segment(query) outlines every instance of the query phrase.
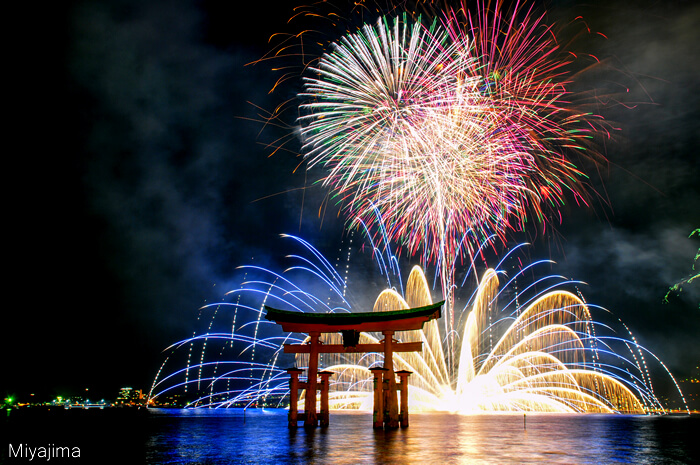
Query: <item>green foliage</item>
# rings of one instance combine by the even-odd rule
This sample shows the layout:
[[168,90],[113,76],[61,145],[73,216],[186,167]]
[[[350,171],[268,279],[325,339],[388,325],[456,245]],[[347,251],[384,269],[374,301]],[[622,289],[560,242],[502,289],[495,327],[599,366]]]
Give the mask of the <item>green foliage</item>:
[[[664,302],[668,302],[669,296],[673,293],[678,293],[682,292],[683,286],[690,284],[694,280],[700,277],[700,267],[696,267],[698,260],[700,257],[700,248],[698,248],[698,251],[695,256],[693,263],[691,267],[691,272],[686,278],[682,279],[674,285],[670,287],[664,298]],[[700,227],[692,231],[689,237],[690,238],[696,235],[700,238]],[[697,306],[700,310],[700,301]]]

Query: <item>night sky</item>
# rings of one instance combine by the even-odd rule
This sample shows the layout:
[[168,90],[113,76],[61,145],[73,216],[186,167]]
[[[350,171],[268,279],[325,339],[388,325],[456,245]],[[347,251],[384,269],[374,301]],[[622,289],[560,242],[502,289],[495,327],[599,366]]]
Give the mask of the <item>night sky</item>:
[[[269,94],[278,76],[265,64],[245,66],[271,50],[268,37],[294,27],[286,24],[295,2],[151,1],[84,1],[16,13],[6,64],[15,84],[6,88],[10,101],[5,153],[6,245],[9,281],[4,293],[10,298],[1,324],[3,356],[0,390],[7,393],[75,394],[87,388],[99,395],[114,397],[122,385],[148,389],[162,360],[162,349],[190,335],[199,306],[220,299],[236,282],[235,267],[252,262],[277,268],[286,251],[280,233],[299,234],[325,252],[337,250],[343,231],[343,218],[331,202],[319,218],[318,211],[328,193],[310,182],[320,174],[299,169],[298,142],[273,155],[267,144],[291,131],[262,125],[260,114],[295,96],[300,84],[292,82]],[[689,274],[700,239],[687,237],[700,223],[700,48],[700,5],[693,1],[582,1],[547,2],[550,17],[567,22],[582,14],[590,28],[608,36],[587,41],[596,57],[607,57],[610,72],[597,74],[592,86],[619,91],[624,105],[608,105],[602,114],[622,129],[604,147],[608,164],[590,172],[595,193],[591,209],[567,205],[555,233],[514,235],[512,241],[533,240],[530,256],[556,260],[556,273],[589,283],[581,289],[587,300],[610,309],[632,329],[639,342],[660,357],[678,378],[687,376],[700,361],[700,284],[696,282],[666,304],[662,302],[669,286]]]

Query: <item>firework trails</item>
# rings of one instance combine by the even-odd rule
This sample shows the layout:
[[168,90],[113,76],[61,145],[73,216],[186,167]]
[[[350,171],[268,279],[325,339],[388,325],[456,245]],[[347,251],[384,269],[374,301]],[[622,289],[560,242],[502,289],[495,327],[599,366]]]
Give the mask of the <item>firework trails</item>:
[[[458,314],[459,330],[457,359],[448,364],[449,353],[445,350],[444,337],[436,321],[428,322],[422,331],[396,333],[397,340],[423,342],[422,353],[395,354],[394,367],[414,372],[409,379],[409,401],[411,410],[458,411],[468,413],[491,411],[594,412],[618,412],[639,413],[665,411],[654,392],[647,363],[666,369],[658,359],[638,344],[623,324],[619,324],[626,338],[593,317],[596,312],[611,320],[610,313],[587,303],[576,289],[576,283],[559,276],[543,276],[524,286],[525,276],[547,261],[522,266],[516,257],[519,247],[508,253],[495,268],[464,276],[478,285]],[[150,403],[184,392],[191,407],[225,407],[267,403],[284,406],[288,401],[288,365],[306,368],[309,356],[297,355],[295,362],[283,353],[282,343],[302,343],[304,335],[286,334],[263,317],[265,304],[308,312],[354,312],[346,281],[316,249],[298,237],[284,236],[304,252],[288,256],[293,263],[283,274],[253,266],[241,267],[247,276],[241,287],[229,292],[230,301],[206,306],[200,312],[203,332],[173,345],[151,388]],[[372,409],[372,378],[368,369],[383,365],[383,354],[324,354],[320,362],[323,369],[335,372],[331,386],[332,408]],[[374,244],[374,256],[387,283],[387,289],[379,294],[372,309],[378,312],[432,304],[431,290],[421,268],[414,267],[404,285],[396,258],[385,245]],[[362,332],[360,343],[377,343],[382,335]],[[340,335],[325,335],[324,343],[340,343]]]
[[438,14],[430,26],[404,17],[383,18],[341,38],[318,62],[306,78],[299,119],[304,144],[302,150],[311,168],[321,164],[327,171],[322,183],[332,188],[351,218],[358,218],[378,234],[381,229],[412,254],[421,254],[423,264],[436,263],[446,305],[445,328],[450,338],[455,329],[452,302],[454,269],[450,267],[460,255],[473,253],[474,246],[494,231],[504,242],[508,230],[522,230],[529,216],[544,224],[547,210],[555,211],[564,204],[566,190],[578,201],[585,202],[584,175],[570,160],[569,152],[592,159],[589,140],[605,131],[603,120],[570,103],[575,97],[567,88],[570,77],[566,69],[573,59],[559,44],[542,18],[517,9],[505,16],[497,5],[494,11],[480,7],[474,16],[465,9]]
[[[395,336],[404,341],[422,341],[423,352],[395,355],[394,367],[412,371],[408,386],[411,409],[460,411],[633,412],[664,411],[653,389],[647,363],[666,369],[661,362],[638,344],[621,321],[622,333],[593,318],[596,312],[610,319],[608,312],[586,303],[573,281],[557,276],[544,276],[522,286],[543,261],[524,265],[511,250],[496,267],[477,267],[476,258],[534,218],[545,226],[548,215],[563,206],[567,195],[585,203],[584,176],[570,157],[597,158],[591,139],[606,133],[603,119],[582,110],[582,95],[570,92],[572,58],[540,17],[518,8],[507,14],[478,5],[476,14],[466,8],[437,14],[431,23],[407,16],[383,17],[343,36],[306,72],[298,122],[309,167],[324,167],[323,183],[330,187],[365,238],[387,285],[374,301],[374,311],[398,310],[432,304],[432,287],[438,287],[446,306],[443,325],[431,320],[422,330]],[[282,343],[303,342],[303,336],[283,333],[264,317],[264,305],[305,312],[365,312],[370,303],[353,301],[348,290],[349,262],[341,275],[318,251],[300,238],[286,236],[305,251],[290,258],[295,263],[283,273],[252,266],[241,267],[246,276],[240,288],[230,291],[230,301],[204,307],[199,313],[204,330],[173,346],[151,388],[150,403],[182,392],[192,407],[220,407],[270,402],[283,405],[289,390],[285,367],[309,365],[302,354],[293,362],[282,353]],[[372,408],[372,379],[369,369],[383,364],[382,354],[323,354],[320,366],[336,373],[330,390],[334,408]],[[414,267],[404,285],[397,256],[390,243],[418,257],[424,268]],[[377,342],[381,335],[362,332],[360,343]],[[436,286],[430,287],[422,269],[433,270]],[[325,335],[326,343],[340,343],[340,335]],[[367,283],[353,282],[362,296]]]
[[471,230],[481,241],[493,231],[502,236],[509,229],[521,229],[530,213],[544,221],[545,204],[555,208],[564,204],[564,192],[568,190],[581,200],[581,173],[566,155],[569,149],[584,151],[584,142],[598,130],[597,117],[579,112],[569,103],[565,67],[571,60],[561,59],[560,47],[541,21],[527,16],[520,22],[508,22],[499,15],[478,17],[480,22],[465,30],[454,12],[429,26],[402,19],[379,18],[378,22],[344,37],[311,69],[314,77],[306,77],[300,119],[304,153],[311,167],[321,164],[329,171],[323,182],[333,188],[352,217],[373,218],[375,209],[380,211],[391,239],[403,243],[413,254],[423,248],[428,263],[454,256],[466,232]]

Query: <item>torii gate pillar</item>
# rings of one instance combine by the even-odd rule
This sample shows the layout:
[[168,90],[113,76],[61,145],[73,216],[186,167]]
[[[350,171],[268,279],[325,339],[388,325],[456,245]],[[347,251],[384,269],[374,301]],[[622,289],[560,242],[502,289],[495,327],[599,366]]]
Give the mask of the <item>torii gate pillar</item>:
[[384,425],[384,374],[387,369],[378,367],[370,369],[374,376],[374,384],[373,382],[374,390],[373,415],[373,428],[378,429],[383,429]]
[[409,417],[408,407],[408,376],[413,373],[406,370],[402,370],[395,373],[400,377],[400,382],[398,388],[400,391],[400,402],[399,423],[402,428],[406,428],[409,426],[409,422],[408,415]]
[[312,331],[309,334],[309,345],[310,349],[309,354],[308,375],[305,399],[305,412],[304,427],[315,427],[318,425],[316,409],[318,364],[318,347],[320,332]]
[[321,394],[320,417],[320,426],[325,427],[329,426],[329,398],[330,376],[334,374],[333,372],[329,371],[322,371],[317,374],[321,377]]
[[289,428],[297,429],[298,415],[298,401],[299,379],[299,375],[302,371],[300,368],[293,367],[286,370],[290,375],[290,379],[289,383],[290,389],[290,404],[288,416],[288,424]]
[[387,428],[399,428],[399,412],[397,394],[397,388],[393,364],[393,336],[395,331],[391,330],[386,330],[381,333],[384,335],[384,358],[385,398],[385,409],[387,413],[386,424]]

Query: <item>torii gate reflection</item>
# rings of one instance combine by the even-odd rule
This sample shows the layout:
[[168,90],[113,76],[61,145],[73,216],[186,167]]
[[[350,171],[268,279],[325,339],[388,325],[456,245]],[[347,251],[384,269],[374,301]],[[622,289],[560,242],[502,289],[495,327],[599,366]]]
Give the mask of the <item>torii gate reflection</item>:
[[[265,318],[278,324],[287,332],[305,333],[309,335],[308,343],[300,344],[284,344],[284,353],[309,353],[308,381],[299,380],[301,369],[291,368],[287,370],[290,375],[290,395],[289,428],[297,428],[297,422],[303,420],[306,427],[322,426],[329,426],[328,392],[329,388],[329,378],[333,373],[325,371],[318,372],[318,357],[320,353],[353,353],[384,352],[384,367],[370,369],[374,375],[374,403],[373,428],[389,428],[408,427],[408,378],[410,371],[393,372],[393,352],[410,352],[422,350],[422,342],[397,342],[392,338],[396,331],[420,330],[427,321],[440,318],[443,301],[429,306],[395,311],[354,313],[331,313],[319,314],[288,311],[265,307],[267,312]],[[358,344],[360,332],[381,332],[385,338],[377,344]],[[338,333],[343,335],[343,344],[324,344],[318,340],[321,333]],[[297,405],[299,389],[306,389],[304,413],[299,414]],[[321,389],[321,405],[320,418],[316,411],[317,390]],[[402,393],[400,406],[397,397],[398,390]],[[396,374],[401,379],[397,383]]]

